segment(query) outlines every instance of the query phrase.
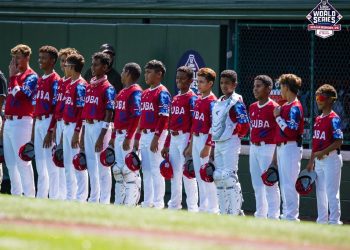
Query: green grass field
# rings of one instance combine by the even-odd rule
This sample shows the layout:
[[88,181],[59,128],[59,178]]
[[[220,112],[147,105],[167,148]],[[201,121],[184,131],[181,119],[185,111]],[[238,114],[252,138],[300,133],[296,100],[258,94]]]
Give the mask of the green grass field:
[[[330,249],[350,249],[350,226],[339,226],[318,225],[313,222],[307,222],[295,223],[291,222],[263,220],[250,217],[236,217],[189,213],[185,211],[173,211],[135,208],[117,207],[113,205],[83,204],[79,203],[32,199],[0,195],[0,249],[132,249],[260,249]],[[271,242],[272,247],[268,247]]]

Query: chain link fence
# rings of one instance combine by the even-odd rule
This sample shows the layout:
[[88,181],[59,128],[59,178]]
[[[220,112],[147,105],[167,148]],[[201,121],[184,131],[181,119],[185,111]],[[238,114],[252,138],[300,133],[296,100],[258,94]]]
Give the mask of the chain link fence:
[[[298,96],[303,106],[305,118],[304,144],[310,144],[312,135],[313,120],[319,112],[316,105],[314,93],[319,86],[326,83],[333,85],[337,89],[339,98],[334,106],[334,110],[339,114],[342,119],[342,127],[344,134],[344,144],[350,145],[350,42],[350,38],[349,25],[342,25],[343,30],[339,32],[335,32],[334,36],[324,39],[316,37],[313,32],[309,32],[306,25],[290,24],[262,24],[240,23],[236,26],[234,34],[234,49],[235,53],[234,62],[234,67],[237,71],[239,79],[239,83],[237,92],[243,95],[246,105],[248,106],[255,101],[252,90],[253,86],[254,77],[261,74],[268,74],[275,82],[281,74],[288,73],[293,73],[301,77],[303,81],[301,89]],[[273,91],[278,92],[275,85]]]

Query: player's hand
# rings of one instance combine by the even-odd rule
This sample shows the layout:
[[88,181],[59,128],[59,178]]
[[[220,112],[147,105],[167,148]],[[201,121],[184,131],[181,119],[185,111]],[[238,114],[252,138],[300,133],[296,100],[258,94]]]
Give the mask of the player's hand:
[[201,149],[200,156],[202,158],[204,158],[209,156],[211,147],[207,145],[206,144],[202,150]]
[[183,154],[185,158],[188,157],[192,157],[192,145],[189,144],[185,149],[183,153]]
[[164,147],[161,151],[161,154],[164,159],[168,156],[169,152],[169,148],[168,147]]
[[109,146],[114,148],[115,143],[115,139],[113,138],[111,138],[108,144]]
[[280,115],[281,111],[281,107],[279,105],[277,108],[276,106],[273,112],[274,116],[275,117],[281,116]]
[[13,57],[9,65],[9,75],[10,77],[15,75],[19,72],[16,65],[16,59],[14,58]]
[[44,139],[43,144],[43,148],[49,148],[51,147],[53,143],[52,132],[47,132],[47,133]]
[[309,172],[314,170],[314,161],[312,160],[310,160],[307,165],[306,168],[308,171]]
[[156,135],[154,135],[154,136],[151,143],[150,148],[150,150],[154,153],[156,153],[158,151],[159,141],[159,137]]
[[74,149],[79,147],[79,139],[80,133],[76,131],[74,131],[74,133],[72,137],[71,147]]
[[317,160],[322,160],[324,158],[325,154],[323,150],[321,151],[315,152],[314,154],[314,158],[319,159]]
[[139,150],[139,140],[134,139],[136,140],[134,140],[133,148],[135,152]]
[[103,136],[100,134],[95,144],[95,152],[101,152],[103,148],[103,144],[104,136]]
[[125,138],[123,142],[123,145],[122,146],[124,151],[129,151],[131,148],[131,140],[129,138]]

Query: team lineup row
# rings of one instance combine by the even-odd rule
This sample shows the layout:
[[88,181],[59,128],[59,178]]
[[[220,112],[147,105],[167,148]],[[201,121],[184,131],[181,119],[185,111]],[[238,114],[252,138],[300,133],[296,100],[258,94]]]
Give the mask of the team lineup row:
[[[27,45],[19,44],[11,50],[12,58],[9,68],[10,79],[5,107],[5,119],[1,134],[5,159],[11,182],[11,194],[30,197],[110,203],[112,183],[112,172],[115,179],[115,204],[134,206],[139,203],[142,182],[144,199],[141,203],[142,207],[164,208],[165,178],[171,180],[171,198],[167,205],[169,209],[182,209],[182,182],[185,188],[188,211],[241,215],[245,214],[241,209],[243,198],[237,172],[242,138],[250,132],[250,169],[256,201],[256,217],[276,219],[299,220],[299,193],[304,194],[309,192],[312,182],[316,182],[318,216],[317,223],[341,224],[339,192],[342,159],[339,151],[343,136],[338,115],[331,109],[338,92],[329,84],[322,85],[316,92],[317,105],[323,113],[315,119],[311,158],[301,178],[298,179],[302,154],[303,110],[297,95],[302,83],[300,78],[293,74],[282,74],[279,79],[282,98],[286,101],[281,106],[269,98],[273,83],[270,77],[263,75],[256,76],[253,85],[253,92],[257,102],[250,105],[248,113],[242,97],[236,93],[237,75],[233,70],[224,70],[220,75],[220,87],[223,95],[219,99],[211,92],[217,75],[211,68],[201,68],[197,75],[199,96],[190,89],[193,78],[193,70],[185,66],[177,68],[176,83],[179,93],[173,97],[162,83],[166,70],[162,62],[153,59],[144,66],[145,83],[150,87],[144,90],[137,84],[141,75],[141,67],[136,63],[129,63],[124,66],[121,78],[124,87],[118,94],[109,82],[106,75],[112,59],[108,53],[98,52],[92,56],[91,72],[94,77],[87,83],[80,75],[85,62],[84,57],[72,47],[58,50],[50,45],[39,48],[39,65],[44,74],[40,78],[29,66],[31,50]],[[38,175],[37,190],[35,190],[32,160],[34,156]],[[64,75],[62,79],[53,69],[59,58]],[[282,199],[282,213],[279,211]]]

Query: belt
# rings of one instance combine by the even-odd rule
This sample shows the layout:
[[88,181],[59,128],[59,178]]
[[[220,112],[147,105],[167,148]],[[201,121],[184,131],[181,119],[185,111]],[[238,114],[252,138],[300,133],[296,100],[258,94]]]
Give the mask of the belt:
[[155,132],[155,129],[143,129],[142,132],[146,134],[153,132]]
[[126,133],[126,130],[123,130],[117,129],[115,130],[117,134],[122,134]]
[[266,143],[263,141],[259,142],[251,142],[252,145],[258,146],[262,146],[271,144],[275,144],[273,143]]
[[335,153],[338,155],[340,155],[341,152],[340,149],[335,149],[337,150],[334,150],[330,152],[327,154],[325,155],[328,156]]
[[86,119],[85,122],[89,124],[93,124],[101,121],[103,120],[91,119]]
[[39,120],[43,120],[49,118],[50,116],[50,114],[45,114],[47,115],[38,116],[34,117]]
[[276,143],[277,146],[281,146],[289,144],[294,144],[292,143],[299,144],[295,141],[283,141],[285,142]]
[[208,135],[204,133],[200,133],[194,132],[193,135],[198,137],[199,136],[204,135]]
[[184,133],[186,133],[181,130],[177,131],[170,131],[170,132],[172,136],[176,136],[184,134]]
[[18,120],[23,118],[23,116],[19,116],[9,115],[5,115],[5,119],[8,120]]
[[64,119],[60,118],[55,119],[58,121],[62,121]]
[[64,121],[64,122],[65,125],[69,125],[73,123],[74,123],[76,122],[72,122]]

